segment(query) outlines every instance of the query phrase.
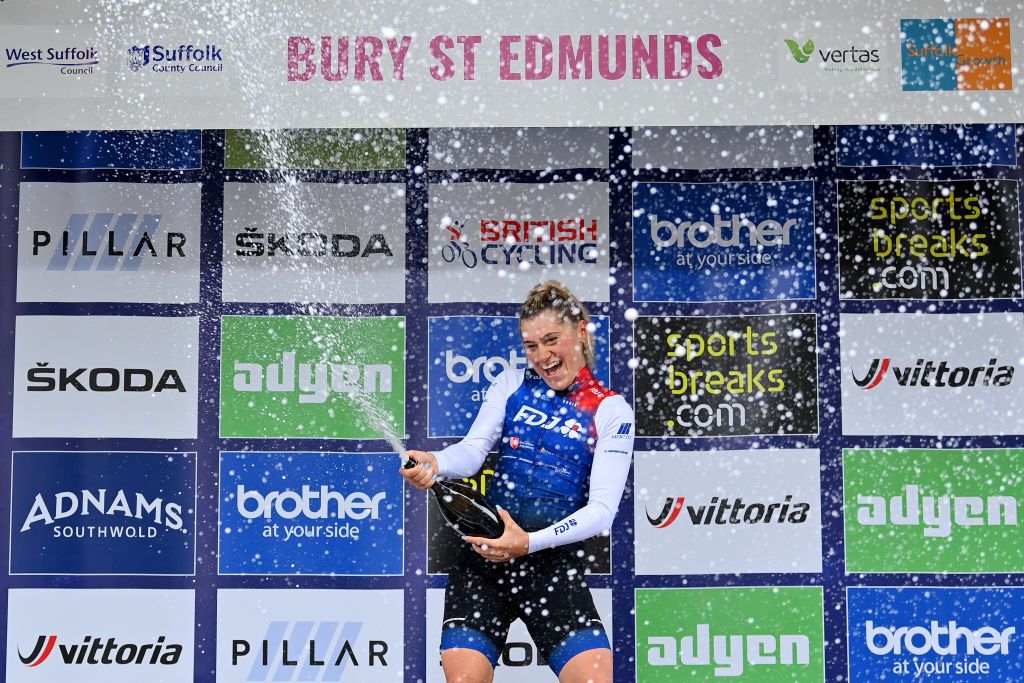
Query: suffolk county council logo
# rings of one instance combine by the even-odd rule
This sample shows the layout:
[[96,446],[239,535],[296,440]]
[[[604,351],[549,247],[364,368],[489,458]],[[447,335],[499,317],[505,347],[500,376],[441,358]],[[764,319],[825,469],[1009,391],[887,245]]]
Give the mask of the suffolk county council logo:
[[127,63],[132,72],[137,72],[145,66],[149,61],[147,49],[137,46],[132,46],[128,51],[128,58]]
[[901,27],[902,90],[907,91],[1002,90],[1012,90],[1012,59],[1010,37],[1010,19],[1004,18],[931,19],[902,19]]

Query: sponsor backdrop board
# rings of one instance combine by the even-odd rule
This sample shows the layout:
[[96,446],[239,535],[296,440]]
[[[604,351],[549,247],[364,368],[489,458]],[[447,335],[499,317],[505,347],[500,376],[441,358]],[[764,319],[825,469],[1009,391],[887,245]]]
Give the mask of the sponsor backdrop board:
[[293,589],[222,589],[217,592],[217,683],[246,683],[257,681],[356,681],[370,683],[401,683],[404,673],[405,622],[402,590],[329,590]]
[[189,575],[195,572],[197,454],[193,453],[123,452],[38,452],[14,452],[12,461],[10,574],[44,574]]
[[[1014,631],[1005,653],[979,651],[1013,623],[958,617],[981,603],[1021,612],[1007,589],[1024,587],[1017,510],[1023,448],[1016,367],[1022,358],[1017,117],[971,124],[880,125],[900,107],[874,106],[865,126],[764,126],[770,116],[825,115],[772,74],[779,58],[791,69],[818,69],[811,59],[852,61],[887,33],[880,56],[902,70],[891,84],[901,95],[904,49],[897,18],[874,14],[841,53],[823,16],[819,33],[813,14],[765,27],[758,44],[758,90],[746,90],[741,127],[691,127],[699,118],[729,109],[716,86],[698,107],[679,109],[703,59],[692,40],[691,78],[662,83],[621,80],[674,93],[672,120],[644,120],[653,113],[643,97],[627,100],[645,127],[526,128],[523,120],[459,129],[467,110],[540,109],[538,83],[511,84],[530,96],[476,100],[446,89],[445,127],[327,129],[347,110],[347,125],[389,84],[304,80],[275,112],[311,111],[317,129],[151,130],[166,107],[163,92],[194,112],[221,112],[233,86],[274,77],[213,29],[188,37],[145,21],[130,39],[95,40],[97,76],[114,79],[101,98],[1,97],[0,109],[31,100],[78,122],[100,113],[145,119],[145,131],[0,133],[0,446],[10,459],[0,495],[9,557],[0,575],[10,680],[426,680],[437,673],[428,592],[444,587],[452,548],[460,542],[441,524],[432,498],[400,485],[393,445],[381,437],[391,430],[411,448],[436,450],[457,441],[498,369],[524,364],[514,318],[527,287],[552,276],[564,280],[591,305],[599,347],[597,373],[636,410],[638,455],[611,533],[583,549],[592,559],[587,583],[612,603],[616,680],[839,680],[864,647],[863,609],[845,590],[856,585],[967,588],[964,606],[923,620],[890,620],[884,628],[923,629],[947,651],[948,638],[937,630],[957,621],[957,653],[942,654],[947,672],[906,650],[885,660],[887,681],[906,663],[912,680],[1021,680]],[[683,232],[688,251],[745,256],[740,270],[659,270],[647,283],[659,296],[640,295],[645,214],[634,214],[635,187],[660,190],[690,212],[671,216],[673,232],[685,222],[706,221],[712,232]],[[987,117],[1019,94],[1014,90],[911,91],[917,119],[945,120],[977,101]],[[846,107],[869,101],[881,78],[855,71],[816,73]],[[498,675],[554,680],[517,634]],[[126,662],[156,644],[183,644],[180,661]],[[0,2],[0,15],[13,21],[46,10],[46,3]],[[360,101],[317,110],[316,89],[344,92]],[[98,662],[111,637],[126,664],[87,664],[94,640]],[[152,630],[185,603],[187,633]],[[67,22],[87,5],[71,5],[57,18],[75,49],[81,35]],[[719,193],[704,213],[692,212],[690,187]],[[594,113],[577,102],[559,110],[559,127]],[[490,461],[470,480],[479,490],[502,474]],[[388,115],[368,125],[398,125],[408,98],[397,98]],[[904,17],[951,20],[979,18],[953,9]],[[251,42],[287,67],[287,44],[268,51],[274,38]],[[63,664],[64,653],[89,642],[82,664]],[[786,41],[815,43],[805,64]],[[881,284],[885,268],[896,265],[898,293]],[[165,68],[172,39],[185,72]],[[692,589],[759,591],[757,600]],[[417,33],[409,58],[423,59],[425,33]],[[765,100],[784,94],[786,107],[748,97],[764,89]],[[942,278],[938,289],[915,286],[914,278]],[[985,39],[999,68],[998,34]],[[913,630],[911,645],[925,648],[925,631]],[[273,591],[283,596],[271,605],[254,591]],[[901,611],[914,600],[884,594]],[[475,88],[455,77],[440,87]]]
[[465,183],[431,184],[429,188],[429,258],[428,301],[432,303],[479,301],[520,304],[533,285],[542,280],[556,279],[567,285],[582,301],[607,302],[609,298],[609,200],[607,183],[568,183],[548,184],[471,182]]
[[1024,625],[1024,588],[886,587],[882,588],[850,587],[847,591],[849,635],[849,680],[853,683],[874,683],[878,681],[955,681],[959,683],[1014,681],[1024,678],[1024,658],[1021,651],[1020,633]]
[[133,683],[148,681],[155,683],[191,683],[194,679],[195,591],[180,589],[19,589],[8,590],[7,649],[6,680],[10,683]]
[[819,452],[811,449],[751,451],[665,452],[635,452],[634,492],[635,570],[637,575],[747,574],[752,573],[818,573],[822,567]]
[[[403,482],[394,473],[400,461],[398,454],[291,453],[224,452],[220,461],[219,570],[221,574],[401,575],[403,566],[404,530]],[[269,479],[267,472],[279,473]]]
[[223,291],[224,301],[255,302],[378,303],[405,301],[405,187],[395,184],[226,183],[224,188]]
[[1013,450],[845,450],[844,459],[845,542],[847,570],[854,572],[934,572],[967,573],[1024,572],[1024,544],[1018,524],[1018,504],[1024,497],[1024,451]]
[[197,428],[199,330],[197,317],[88,316],[18,316],[15,328],[15,371],[13,432],[15,437],[59,437],[195,439]]
[[1024,320],[1020,313],[991,313],[974,315],[932,314],[849,314],[841,316],[842,416],[844,433],[858,435],[915,434],[955,435],[1024,434],[1024,393],[1018,370],[1024,356]]
[[[494,683],[533,683],[537,681],[555,680],[545,658],[538,652],[536,644],[522,621],[518,619],[511,624],[507,641],[499,656],[494,678]],[[427,668],[426,683],[445,683],[445,676],[440,662],[439,649],[444,608],[444,589],[431,588],[427,590],[426,602],[427,624],[426,638]],[[606,588],[592,589],[595,607],[608,634],[614,633],[612,591]]]
[[79,183],[22,183],[20,193],[18,287],[18,302],[44,301],[170,303],[194,303],[199,301],[200,263],[200,185],[194,184]]

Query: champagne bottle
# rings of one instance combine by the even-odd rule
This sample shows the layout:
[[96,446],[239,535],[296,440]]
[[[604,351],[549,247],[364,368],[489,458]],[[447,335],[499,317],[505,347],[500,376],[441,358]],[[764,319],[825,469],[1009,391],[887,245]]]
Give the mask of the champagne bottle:
[[[499,538],[504,532],[504,523],[494,507],[478,492],[471,487],[460,482],[439,480],[435,480],[433,486],[429,489],[433,494],[442,516],[446,523],[462,536],[476,536],[486,538]],[[417,466],[417,462],[410,458],[402,466],[407,469]]]

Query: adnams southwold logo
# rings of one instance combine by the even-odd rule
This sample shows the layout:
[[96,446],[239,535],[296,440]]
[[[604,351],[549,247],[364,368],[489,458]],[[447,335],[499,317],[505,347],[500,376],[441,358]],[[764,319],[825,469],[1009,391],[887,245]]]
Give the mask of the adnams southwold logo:
[[132,45],[127,51],[127,65],[132,72],[147,70],[157,73],[188,73],[192,74],[221,72],[225,69],[222,54],[222,48],[215,44],[196,45],[192,44],[167,45],[157,44]]

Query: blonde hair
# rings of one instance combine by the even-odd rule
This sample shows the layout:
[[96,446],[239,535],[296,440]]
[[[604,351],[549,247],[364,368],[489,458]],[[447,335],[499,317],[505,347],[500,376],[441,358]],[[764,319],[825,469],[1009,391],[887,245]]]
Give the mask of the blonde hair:
[[586,306],[566,287],[558,281],[549,280],[532,288],[520,309],[519,318],[521,322],[534,317],[550,309],[567,324],[577,325],[581,320],[587,325],[583,342],[584,359],[589,368],[595,364],[594,348],[595,344],[590,315]]

